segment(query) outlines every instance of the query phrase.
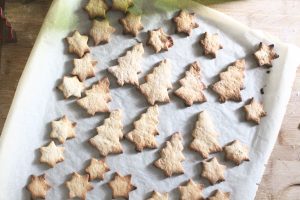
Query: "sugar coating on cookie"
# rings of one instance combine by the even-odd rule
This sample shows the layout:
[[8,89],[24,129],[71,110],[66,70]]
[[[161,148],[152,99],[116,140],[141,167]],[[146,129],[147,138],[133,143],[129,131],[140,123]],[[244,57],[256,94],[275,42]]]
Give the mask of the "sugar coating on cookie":
[[110,170],[108,166],[104,160],[98,160],[94,158],[92,158],[89,165],[85,170],[86,174],[87,172],[89,176],[89,180],[93,180],[98,179],[103,180],[104,178],[104,174]]
[[88,114],[93,115],[98,112],[109,112],[109,109],[108,102],[110,102],[112,98],[111,99],[109,88],[109,78],[105,77],[92,86],[91,89],[85,91],[86,96],[78,100],[77,101],[78,104],[87,111]]
[[45,199],[48,191],[51,187],[47,181],[45,175],[46,174],[43,174],[38,176],[32,175],[31,175],[29,184],[27,185],[27,189],[31,194],[31,199]]
[[225,174],[226,166],[219,163],[217,159],[217,158],[214,157],[214,158],[207,160],[202,161],[202,170],[201,175],[202,177],[207,179],[210,183],[210,184],[215,185],[213,184],[219,183],[225,180]]
[[192,135],[193,139],[190,145],[190,148],[195,151],[199,153],[203,158],[208,158],[209,154],[222,151],[222,148],[219,143],[217,139],[219,135],[219,134],[215,129],[214,125],[210,116],[207,111],[203,111],[199,113],[197,122],[196,122]]
[[145,96],[150,104],[153,105],[157,102],[164,103],[168,103],[170,100],[168,93],[168,89],[172,89],[171,76],[171,64],[170,60],[166,59],[162,61],[153,69],[152,73],[149,73],[145,78],[145,83],[140,85],[140,90]]
[[279,55],[275,52],[274,48],[274,44],[269,45],[263,44],[265,43],[260,42],[258,49],[254,54],[255,57],[260,67],[265,67],[269,68],[272,67],[272,60],[279,58]]
[[199,42],[202,47],[203,47],[203,51],[205,56],[210,56],[212,58],[216,58],[217,51],[223,48],[221,44],[220,43],[219,35],[217,33],[213,34],[208,34],[210,33],[205,32],[203,36],[200,40]]
[[114,66],[108,68],[108,71],[114,75],[117,79],[117,83],[121,86],[125,84],[131,84],[137,86],[139,85],[138,75],[141,71],[141,67],[142,55],[144,54],[144,50],[142,42],[133,46],[132,49],[126,52],[126,55],[118,58],[118,65]]
[[133,0],[112,0],[112,7],[113,9],[121,11],[125,13],[127,12],[129,7],[133,6],[134,4]]
[[82,35],[77,31],[74,31],[73,35],[69,37],[67,37],[67,41],[69,45],[69,47],[68,49],[70,53],[74,53],[80,57],[81,59],[85,53],[90,52],[90,49],[87,43],[88,41],[88,36]]
[[158,168],[164,171],[165,175],[169,177],[175,174],[180,174],[184,173],[184,169],[182,163],[182,161],[186,159],[185,158],[182,152],[183,151],[182,138],[180,134],[181,133],[174,133],[169,141],[167,141],[165,146],[160,152],[160,158],[154,162],[154,165]]
[[130,34],[135,37],[137,36],[139,32],[143,29],[143,26],[141,22],[141,15],[137,15],[132,13],[128,13],[125,17],[120,19],[120,23],[123,27],[123,33],[126,34]]
[[109,42],[111,36],[116,30],[114,27],[110,26],[109,22],[106,18],[105,20],[100,20],[102,21],[97,20],[93,20],[92,25],[92,26],[89,33],[92,38],[93,38],[95,45],[97,45],[107,43]]
[[131,183],[131,175],[122,176],[118,173],[116,172],[113,178],[108,184],[112,191],[112,197],[113,199],[118,198],[122,198],[129,199],[129,193],[137,188]]
[[222,103],[229,100],[237,102],[240,102],[242,99],[241,95],[241,91],[244,87],[244,80],[245,74],[244,76],[245,64],[245,59],[240,59],[242,60],[238,60],[229,66],[225,72],[221,72],[219,76],[220,80],[212,85],[211,87],[213,91],[217,93],[219,96],[219,101]]
[[74,67],[71,73],[73,76],[77,76],[80,81],[83,81],[87,79],[87,78],[94,77],[95,75],[95,67],[97,63],[97,61],[96,60],[92,60],[91,54],[90,53],[86,53],[82,58],[73,60]]
[[244,106],[244,108],[246,115],[246,119],[247,121],[251,121],[257,124],[260,124],[261,118],[267,115],[267,113],[265,112],[262,104],[254,100],[254,98],[251,98],[250,103]]
[[64,161],[64,147],[60,147],[55,145],[54,141],[51,141],[48,146],[41,147],[40,150],[41,155],[40,160],[41,163],[45,163],[49,165],[50,167],[54,167],[57,163]]
[[153,191],[151,197],[146,200],[168,200],[168,193],[160,193],[156,191]]
[[90,143],[97,148],[102,156],[106,156],[111,153],[115,154],[118,153],[123,153],[122,146],[119,140],[123,138],[123,133],[122,131],[123,127],[122,118],[122,114],[121,110],[115,110],[110,113],[110,114],[109,118],[105,119],[103,125],[97,127],[97,132],[98,134],[89,140]]
[[191,106],[194,102],[197,103],[201,103],[206,102],[206,98],[204,94],[203,95],[203,90],[207,88],[206,87],[205,85],[201,80],[201,72],[200,65],[197,61],[193,63],[190,66],[189,70],[185,72],[185,77],[179,80],[181,87],[175,91],[175,94],[179,97],[184,100],[184,101],[187,106]]
[[230,200],[230,193],[228,192],[224,192],[220,190],[215,190],[213,195],[208,198],[208,200]]
[[172,37],[168,35],[164,32],[162,28],[160,28],[148,32],[148,39],[147,44],[151,46],[155,51],[157,53],[164,50],[168,50],[169,48],[173,46],[173,41]]
[[84,9],[88,12],[89,16],[91,19],[97,17],[103,17],[103,19],[106,15],[106,12],[109,8],[105,0],[89,0],[89,2],[85,5]]
[[199,26],[195,21],[195,14],[193,13],[188,13],[187,11],[181,10],[178,16],[174,17],[173,20],[176,24],[176,28],[177,32],[182,33],[184,33],[188,35],[191,35],[193,29],[197,28]]
[[226,159],[231,161],[235,163],[236,165],[240,165],[243,161],[249,161],[249,157],[248,155],[249,151],[248,147],[247,147],[238,140],[235,140],[233,141],[227,145],[223,147]]
[[202,192],[202,191],[204,187],[202,184],[198,184],[196,183],[191,179],[187,182],[187,184],[183,186],[179,186],[180,198],[182,200],[204,200],[204,198]]
[[57,139],[60,143],[64,143],[67,139],[74,138],[76,135],[75,131],[76,123],[73,122],[69,120],[67,116],[64,115],[61,119],[53,121],[52,120],[51,127],[52,125],[52,130],[50,134],[50,138],[55,139]]
[[84,91],[85,87],[84,83],[83,83],[75,76],[71,77],[67,76],[64,76],[62,82],[57,88],[61,91],[62,91],[64,96],[66,99],[72,97],[72,96],[77,97],[81,97],[81,93]]
[[157,148],[157,143],[155,137],[155,136],[159,134],[157,129],[158,121],[159,123],[158,116],[159,112],[158,111],[158,107],[159,106],[155,105],[153,106],[148,108],[147,112],[142,114],[139,120],[135,121],[134,124],[134,129],[127,134],[126,137],[129,140],[134,143],[137,151],[141,151],[145,148]]
[[89,181],[89,175],[81,175],[75,172],[74,172],[70,180],[66,182],[66,185],[69,191],[69,198],[73,198],[77,197],[83,200],[87,199],[86,198],[87,193],[93,189],[93,187],[91,183]]

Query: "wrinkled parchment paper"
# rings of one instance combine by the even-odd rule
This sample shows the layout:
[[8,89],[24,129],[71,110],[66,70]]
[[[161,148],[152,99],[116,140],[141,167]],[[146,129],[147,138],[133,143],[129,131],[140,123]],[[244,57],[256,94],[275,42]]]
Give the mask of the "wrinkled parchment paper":
[[[175,27],[170,20],[176,12],[167,12],[157,8],[152,1],[144,1],[142,6],[147,12],[143,16],[144,31],[137,38],[145,44],[148,30],[161,27],[173,37],[175,45],[167,52],[155,54],[151,48],[145,46],[145,53],[139,82],[144,82],[143,78],[161,59],[168,58],[172,61],[172,73],[173,91],[179,87],[178,80],[182,78],[188,65],[197,59],[202,65],[203,80],[207,86],[217,81],[220,72],[237,59],[245,58],[247,63],[245,82],[245,88],[242,92],[243,103],[228,102],[221,104],[217,101],[217,97],[209,88],[204,92],[209,102],[185,107],[182,101],[170,93],[171,103],[159,106],[159,135],[157,139],[160,146],[154,150],[146,150],[141,153],[136,153],[132,144],[123,139],[124,154],[108,156],[106,160],[111,170],[105,177],[104,181],[93,181],[94,190],[88,193],[88,199],[111,199],[111,192],[106,184],[116,170],[123,175],[132,174],[132,182],[138,189],[130,193],[130,199],[146,199],[152,191],[169,192],[171,199],[178,199],[179,195],[177,187],[191,178],[205,185],[204,194],[208,197],[214,189],[220,189],[231,192],[233,200],[254,199],[257,188],[263,174],[264,169],[277,137],[289,98],[296,69],[300,62],[299,49],[293,46],[282,43],[270,36],[251,30],[226,16],[196,3],[191,3],[189,9],[197,13],[197,21],[201,27],[194,30],[190,37],[174,34]],[[64,100],[62,94],[55,88],[60,82],[63,75],[71,73],[73,56],[67,53],[66,43],[63,39],[76,29],[87,34],[91,23],[82,8],[84,1],[76,0],[54,0],[28,61],[21,79],[2,134],[0,144],[0,199],[30,199],[29,193],[25,188],[31,174],[39,175],[44,172],[53,187],[47,195],[47,199],[67,199],[68,192],[64,184],[69,179],[72,172],[84,173],[84,169],[89,163],[89,159],[93,157],[99,158],[98,151],[88,143],[88,139],[96,134],[95,128],[100,125],[108,114],[98,114],[91,118],[76,104],[75,99]],[[222,153],[211,155],[218,157],[221,163],[227,165],[226,181],[210,187],[208,182],[200,177],[201,157],[187,148],[192,139],[191,135],[198,113],[203,110],[207,110],[214,120],[215,125],[220,134],[219,142],[223,145],[237,138],[250,147],[250,162],[245,162],[238,167],[224,161]],[[92,55],[97,61],[97,76],[88,80],[89,85],[108,74],[111,82],[111,92],[113,100],[110,104],[111,109],[121,108],[124,114],[124,134],[132,129],[132,123],[147,109],[148,105],[143,95],[132,86],[118,87],[115,78],[107,73],[106,68],[116,64],[116,59],[137,43],[136,39],[121,34],[122,30],[117,21],[123,15],[118,12],[109,12],[108,17],[113,26],[117,28],[109,44],[92,47]],[[65,114],[77,124],[77,137],[65,143],[65,161],[51,168],[39,163],[39,148],[49,143],[50,123]],[[183,163],[185,171],[183,175],[166,178],[160,170],[155,168],[152,163],[159,157],[159,151],[171,134],[178,131],[182,134],[186,159]],[[266,73],[266,69],[258,68],[251,55],[260,41],[274,43],[280,58],[276,60],[270,74]],[[202,51],[198,43],[199,36],[206,31],[220,34],[224,49],[219,51],[216,59],[208,59],[202,56]],[[251,96],[262,101],[268,114],[258,126],[245,122],[242,107]],[[260,94],[260,88],[264,88],[265,95]]]

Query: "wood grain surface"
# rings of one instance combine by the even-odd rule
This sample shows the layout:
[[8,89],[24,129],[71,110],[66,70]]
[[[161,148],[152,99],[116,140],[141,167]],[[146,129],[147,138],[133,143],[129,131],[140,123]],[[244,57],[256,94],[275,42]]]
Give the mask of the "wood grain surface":
[[[258,190],[256,199],[261,200],[274,199],[279,200],[296,200],[300,199],[300,131],[298,128],[300,121],[300,70],[298,70],[296,80],[294,84],[293,91],[275,148],[274,149],[268,164],[262,181]],[[16,31],[17,31],[18,43],[14,44],[6,44],[2,46],[0,59],[0,133],[1,131],[7,114],[19,79],[44,18],[51,3],[51,0],[36,0],[25,5],[22,0],[9,0],[6,4],[6,14]],[[209,6],[227,14],[239,21],[255,29],[260,29],[268,32],[278,37],[283,41],[293,43],[300,46],[300,0],[241,0],[226,3],[210,5]]]

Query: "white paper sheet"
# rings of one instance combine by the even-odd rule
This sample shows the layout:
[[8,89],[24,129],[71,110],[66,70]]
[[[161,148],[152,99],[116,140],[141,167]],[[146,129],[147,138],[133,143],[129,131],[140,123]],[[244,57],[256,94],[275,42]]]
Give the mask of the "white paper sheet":
[[[144,1],[143,6],[147,11],[142,20],[145,28],[137,39],[145,44],[148,30],[161,27],[174,38],[174,46],[167,52],[155,54],[151,48],[144,46],[145,53],[142,65],[143,71],[140,75],[140,83],[144,82],[143,78],[161,59],[168,58],[172,61],[172,75],[173,89],[170,93],[171,103],[159,106],[159,135],[157,139],[160,148],[153,150],[146,150],[141,153],[136,153],[132,144],[123,139],[124,154],[108,156],[106,160],[111,170],[105,176],[104,181],[93,181],[94,189],[88,193],[87,199],[111,199],[111,193],[107,184],[116,170],[123,175],[132,174],[132,182],[138,189],[130,193],[130,199],[146,199],[152,191],[169,192],[171,199],[178,199],[178,187],[190,178],[205,185],[204,193],[207,197],[213,190],[218,189],[231,192],[233,200],[254,199],[257,188],[262,176],[264,169],[277,137],[291,91],[296,69],[300,62],[300,52],[298,48],[282,43],[270,36],[251,30],[230,18],[220,13],[192,2],[189,9],[197,13],[197,21],[201,27],[194,30],[190,37],[174,34],[175,26],[170,20],[176,12],[157,11],[151,1]],[[67,48],[64,38],[75,29],[87,34],[91,23],[82,8],[84,2],[79,0],[54,0],[28,61],[21,79],[0,140],[0,199],[29,199],[30,195],[25,188],[31,174],[39,175],[44,172],[53,187],[47,195],[47,199],[68,199],[68,192],[64,184],[69,179],[72,172],[84,173],[84,169],[89,163],[91,157],[99,158],[99,152],[88,143],[88,139],[96,134],[95,128],[102,123],[107,114],[98,114],[91,118],[76,104],[75,99],[64,100],[62,94],[55,88],[60,82],[63,75],[71,73],[73,56],[67,53]],[[211,187],[200,175],[202,157],[188,149],[197,115],[201,110],[207,110],[213,118],[216,128],[221,134],[219,140],[222,145],[237,139],[250,146],[250,160],[237,167],[224,161],[222,153],[211,155],[219,157],[221,164],[227,164],[226,181]],[[141,93],[132,86],[117,87],[115,78],[107,73],[106,68],[115,64],[118,57],[122,55],[137,42],[133,37],[122,35],[121,27],[117,21],[123,15],[118,12],[109,12],[108,17],[111,23],[118,30],[113,35],[109,44],[92,47],[92,56],[98,60],[96,77],[89,79],[86,83],[91,84],[108,74],[111,82],[111,92],[113,100],[110,104],[111,109],[119,108],[123,110],[124,116],[125,133],[132,129],[132,124],[149,106]],[[229,102],[221,104],[217,101],[217,96],[209,89],[204,92],[209,102],[202,104],[196,104],[190,107],[185,107],[182,101],[171,93],[179,87],[178,81],[183,75],[189,64],[196,60],[202,64],[203,81],[208,85],[217,81],[219,73],[235,60],[245,57],[247,64],[245,83],[246,88],[242,91],[243,103]],[[77,138],[66,141],[65,161],[51,168],[39,163],[39,148],[49,143],[50,123],[65,114],[77,124]],[[171,134],[178,131],[183,135],[185,161],[183,163],[185,171],[183,175],[166,178],[160,170],[154,167],[152,163],[159,157],[159,151]],[[266,69],[258,68],[251,55],[260,41],[274,43],[280,58],[276,59],[269,75]],[[220,34],[224,49],[219,51],[216,59],[205,59],[198,43],[199,36],[206,31]],[[262,101],[268,114],[257,127],[245,121],[242,107],[251,96]],[[260,88],[264,88],[265,94],[260,94]]]

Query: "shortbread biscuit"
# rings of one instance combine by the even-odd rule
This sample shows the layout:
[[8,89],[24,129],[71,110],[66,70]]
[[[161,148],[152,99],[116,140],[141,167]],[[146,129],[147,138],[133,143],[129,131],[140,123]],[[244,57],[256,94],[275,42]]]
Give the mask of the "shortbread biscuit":
[[202,191],[204,187],[202,184],[198,184],[196,183],[191,179],[190,179],[185,186],[179,186],[180,198],[182,200],[204,200],[204,198],[202,192]]
[[224,192],[220,190],[215,190],[213,195],[208,198],[207,200],[230,200],[230,193],[228,192]]
[[68,119],[67,116],[64,115],[61,119],[54,121],[52,121],[51,126],[52,126],[52,130],[50,134],[50,138],[55,139],[57,139],[60,143],[64,143],[67,139],[74,138],[76,135],[75,131],[76,123],[73,122]]
[[125,13],[127,12],[129,7],[133,6],[134,4],[133,0],[112,0],[112,7],[113,9],[121,11]]
[[75,172],[74,172],[70,180],[66,182],[66,185],[69,191],[69,198],[73,198],[77,197],[83,200],[87,199],[86,198],[87,192],[91,191],[93,188],[92,184],[89,181],[89,175],[81,175]]
[[157,53],[164,50],[167,50],[173,46],[173,41],[172,37],[168,35],[164,32],[162,28],[158,28],[160,29],[151,30],[153,31],[148,31],[148,39],[147,44],[151,46],[155,51]]
[[40,156],[40,161],[41,163],[45,163],[49,165],[50,167],[54,167],[57,163],[64,161],[64,147],[60,147],[56,146],[54,142],[52,141],[51,141],[48,146],[42,147],[40,148],[41,158]]
[[66,99],[71,97],[73,96],[78,98],[81,97],[82,92],[84,91],[85,87],[84,83],[80,82],[76,76],[71,77],[65,76],[64,75],[62,83],[61,83],[57,88],[63,92],[64,96]]
[[126,34],[130,34],[135,37],[137,36],[139,32],[143,29],[143,26],[141,22],[141,15],[137,15],[132,13],[128,13],[125,17],[119,20],[120,24],[123,26],[123,33]]
[[31,199],[35,200],[36,199],[46,199],[46,195],[48,191],[51,187],[49,184],[46,179],[45,174],[43,174],[39,176],[31,175],[30,179],[30,183],[26,186],[27,190],[31,193]]
[[95,67],[98,61],[92,60],[90,53],[86,53],[81,59],[74,59],[73,61],[74,67],[71,73],[73,75],[78,77],[80,81],[83,81],[87,79],[87,78],[94,77],[95,75]]
[[236,165],[240,165],[243,161],[249,161],[249,157],[248,154],[249,152],[248,147],[247,147],[239,141],[237,140],[235,140],[223,147],[226,159],[231,161],[235,163]]
[[112,197],[113,199],[118,198],[122,198],[129,199],[129,193],[137,188],[131,183],[131,175],[123,176],[116,172],[113,179],[108,183],[108,184],[112,191]]
[[262,117],[266,116],[267,114],[264,110],[263,105],[260,103],[254,100],[254,98],[251,98],[250,103],[244,106],[244,108],[246,115],[246,119],[247,121],[251,121],[257,124],[259,124]]
[[225,174],[226,166],[219,163],[216,157],[212,158],[211,159],[202,161],[202,170],[201,175],[202,177],[207,179],[210,183],[210,184],[215,185],[213,184],[219,183],[225,180]]
[[88,13],[91,19],[97,17],[103,17],[103,19],[106,15],[106,12],[109,8],[106,2],[106,0],[89,0],[89,1],[84,8]]
[[269,68],[272,67],[272,60],[279,58],[279,56],[274,50],[274,44],[269,45],[263,44],[265,43],[260,42],[258,50],[254,53],[254,55],[260,67],[265,67]]
[[85,171],[89,176],[89,180],[93,180],[98,179],[103,180],[104,178],[104,174],[110,170],[108,166],[104,160],[98,160],[94,158],[92,158],[89,165],[85,170]]
[[92,26],[89,33],[92,38],[93,38],[95,45],[104,44],[109,42],[111,35],[111,34],[115,32],[116,30],[114,27],[110,26],[109,21],[106,19],[100,21],[98,20],[93,20]]
[[210,33],[205,32],[203,37],[199,40],[201,46],[203,47],[203,51],[205,56],[210,56],[212,58],[216,58],[217,51],[223,48],[221,44],[220,45],[219,36],[217,33],[213,34],[208,34]]
[[194,29],[200,26],[195,22],[195,14],[193,13],[188,13],[187,11],[181,10],[178,16],[174,17],[173,20],[176,24],[176,28],[177,32],[182,33],[184,33],[188,35],[191,35],[193,29]]
[[153,191],[152,196],[146,200],[168,200],[168,193],[158,193],[160,192]]
[[85,53],[90,52],[90,49],[87,43],[88,41],[88,36],[82,35],[77,31],[75,31],[71,37],[67,37],[67,41],[69,45],[69,47],[68,49],[70,53],[74,53],[80,57],[81,59]]

